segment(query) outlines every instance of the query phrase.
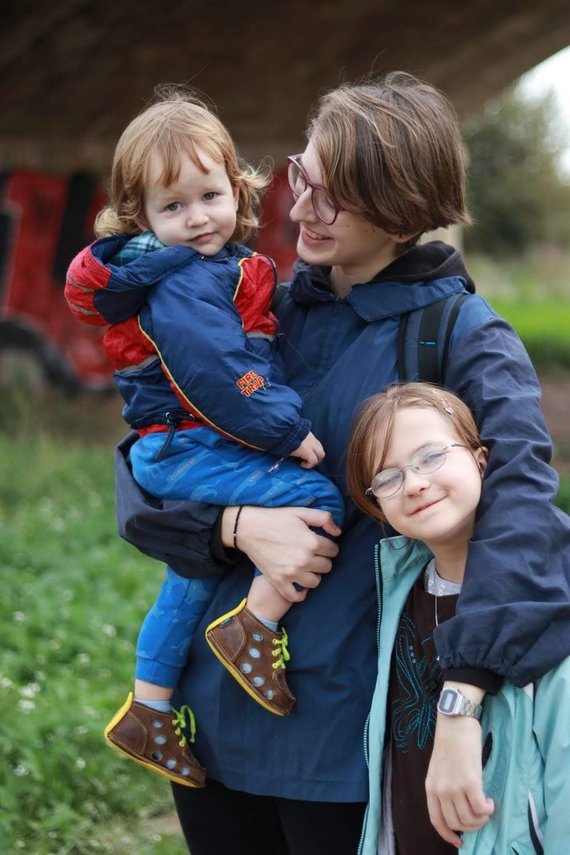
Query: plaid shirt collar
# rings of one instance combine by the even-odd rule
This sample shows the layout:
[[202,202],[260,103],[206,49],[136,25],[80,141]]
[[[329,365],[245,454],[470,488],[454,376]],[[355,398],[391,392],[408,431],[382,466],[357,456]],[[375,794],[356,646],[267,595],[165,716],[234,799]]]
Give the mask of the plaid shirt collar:
[[157,238],[153,232],[147,231],[131,238],[113,258],[112,262],[119,266],[126,264],[149,252],[166,248],[164,244]]

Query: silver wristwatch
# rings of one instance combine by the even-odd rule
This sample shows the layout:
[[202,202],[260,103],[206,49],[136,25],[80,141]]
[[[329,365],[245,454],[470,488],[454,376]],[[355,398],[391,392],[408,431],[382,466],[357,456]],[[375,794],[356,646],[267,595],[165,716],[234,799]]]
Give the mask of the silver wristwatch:
[[480,721],[482,715],[483,709],[482,705],[474,702],[465,697],[458,688],[444,688],[441,693],[437,705],[437,711],[442,714],[448,716],[462,716],[473,717]]

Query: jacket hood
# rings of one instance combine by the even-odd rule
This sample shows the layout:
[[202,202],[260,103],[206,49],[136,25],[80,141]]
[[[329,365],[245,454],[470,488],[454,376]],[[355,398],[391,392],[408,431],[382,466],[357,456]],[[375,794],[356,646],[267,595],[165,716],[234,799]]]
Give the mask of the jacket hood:
[[471,293],[475,293],[475,286],[465,267],[464,261],[460,251],[454,247],[439,241],[433,241],[425,244],[414,246],[378,274],[374,281],[392,281],[396,280],[401,283],[410,282],[417,283],[422,280],[427,282],[452,276],[459,276],[465,280],[465,290]]
[[[460,291],[475,292],[475,286],[467,271],[460,251],[440,241],[415,246],[378,273],[370,282],[354,286],[345,299],[352,305],[356,312],[366,320],[371,321],[403,312],[409,312]],[[319,267],[311,266],[299,260],[295,265],[290,294],[295,302],[309,304],[332,301],[336,299],[330,288],[330,267]]]
[[[102,239],[92,244],[83,262],[88,282],[98,281],[101,287],[94,296],[94,306],[103,318],[109,323],[118,323],[138,313],[148,298],[149,290],[166,276],[202,257],[199,253],[189,247],[173,246],[152,252],[148,252],[122,266],[118,266],[113,261],[130,237],[121,235]],[[207,258],[212,262],[225,263],[232,253],[229,245],[224,247],[214,256]],[[78,284],[82,285],[80,272],[73,271]]]
[[[475,293],[475,286],[466,269],[461,252],[456,248],[441,241],[432,241],[425,244],[416,245],[399,257],[373,277],[369,284],[389,281],[402,283],[409,282],[429,281],[451,276],[462,276],[466,281],[466,290],[470,293]],[[295,277],[304,272],[309,272],[314,283],[330,291],[329,278],[331,268],[312,266],[297,258],[293,268]]]

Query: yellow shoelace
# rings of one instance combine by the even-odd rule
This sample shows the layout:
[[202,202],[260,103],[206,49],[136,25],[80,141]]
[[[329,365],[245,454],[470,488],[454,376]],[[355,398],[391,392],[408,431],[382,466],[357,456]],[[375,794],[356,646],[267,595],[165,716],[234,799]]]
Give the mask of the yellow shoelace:
[[276,638],[271,641],[275,649],[272,654],[272,655],[278,660],[271,665],[273,669],[281,668],[286,669],[286,664],[290,659],[290,655],[287,648],[288,642],[288,637],[284,628],[281,631],[281,638]]
[[181,747],[185,747],[187,743],[187,740],[183,730],[189,727],[190,733],[190,742],[195,742],[196,727],[194,714],[188,705],[183,705],[179,710],[171,709],[175,716],[172,721],[177,736],[181,737],[179,744]]

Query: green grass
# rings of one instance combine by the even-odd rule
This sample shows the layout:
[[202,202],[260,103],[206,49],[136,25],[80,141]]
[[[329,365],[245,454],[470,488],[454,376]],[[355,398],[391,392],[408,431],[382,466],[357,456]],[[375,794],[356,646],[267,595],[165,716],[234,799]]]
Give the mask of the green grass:
[[161,831],[162,825],[152,819],[173,811],[168,783],[121,758],[105,745],[101,731],[132,685],[135,633],[160,584],[163,568],[120,540],[115,531],[112,446],[64,446],[51,438],[29,435],[19,438],[0,433],[0,626],[2,631],[0,746],[0,835],[2,851],[32,855],[97,852],[177,855],[186,851],[178,830]]
[[570,303],[543,302],[539,304],[516,302],[500,298],[491,298],[490,302],[494,309],[512,325],[522,340],[537,370],[570,370]]
[[570,255],[544,252],[519,259],[496,261],[480,256],[468,256],[467,266],[476,283],[477,291],[487,298],[495,310],[513,326],[521,338],[537,370],[541,372],[555,373],[570,370],[570,291],[568,284],[570,277]]

